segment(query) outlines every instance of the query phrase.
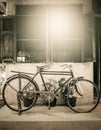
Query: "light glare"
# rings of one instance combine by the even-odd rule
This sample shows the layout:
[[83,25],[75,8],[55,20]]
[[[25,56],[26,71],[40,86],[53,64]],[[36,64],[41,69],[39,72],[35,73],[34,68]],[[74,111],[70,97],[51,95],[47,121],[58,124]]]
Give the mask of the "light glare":
[[59,32],[64,30],[65,28],[65,17],[64,17],[60,15],[53,15],[51,18],[51,28],[53,32]]

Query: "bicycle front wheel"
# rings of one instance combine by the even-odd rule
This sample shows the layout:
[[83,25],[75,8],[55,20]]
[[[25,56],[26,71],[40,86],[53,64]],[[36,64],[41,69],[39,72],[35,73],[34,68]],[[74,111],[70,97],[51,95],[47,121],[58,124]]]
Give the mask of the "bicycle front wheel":
[[14,111],[21,112],[29,110],[36,102],[38,97],[36,93],[34,93],[34,92],[39,90],[37,85],[35,81],[32,81],[32,80],[29,76],[25,75],[20,74],[22,75],[15,75],[8,79],[4,85],[3,92],[3,98],[5,103],[8,107],[9,108]]
[[67,94],[65,95],[66,99],[66,102],[67,104],[70,108],[71,109],[76,112],[81,113],[85,113],[90,112],[96,108],[98,104],[100,99],[100,95],[99,91],[97,87],[93,82],[86,79],[78,79],[74,85],[75,86],[71,85],[68,87],[67,88]]

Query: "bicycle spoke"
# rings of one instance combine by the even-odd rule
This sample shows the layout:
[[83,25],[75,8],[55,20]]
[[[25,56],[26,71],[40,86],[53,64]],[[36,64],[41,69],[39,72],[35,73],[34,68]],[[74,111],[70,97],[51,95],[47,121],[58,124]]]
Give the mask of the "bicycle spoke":
[[18,83],[19,89],[20,92],[21,90],[21,76],[19,75]]
[[7,83],[14,91],[18,92],[11,84]]

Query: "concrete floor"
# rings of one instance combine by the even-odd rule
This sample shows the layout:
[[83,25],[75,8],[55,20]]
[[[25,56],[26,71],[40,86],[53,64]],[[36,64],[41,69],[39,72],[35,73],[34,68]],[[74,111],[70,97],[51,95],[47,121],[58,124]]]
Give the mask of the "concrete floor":
[[0,130],[68,130],[66,129],[71,130],[73,129],[78,130],[101,130],[101,104],[99,104],[97,108],[95,110],[90,113],[76,113],[72,111],[68,108],[65,106],[58,106],[54,107],[50,110],[45,106],[36,106],[34,107],[30,110],[26,112],[25,112],[20,116],[15,112],[9,109],[5,106],[0,109]]

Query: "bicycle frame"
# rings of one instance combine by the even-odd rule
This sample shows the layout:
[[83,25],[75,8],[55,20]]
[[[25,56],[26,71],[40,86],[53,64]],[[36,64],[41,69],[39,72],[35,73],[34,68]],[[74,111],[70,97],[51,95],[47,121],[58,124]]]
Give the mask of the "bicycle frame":
[[46,91],[48,91],[48,89],[45,82],[44,77],[44,75],[62,75],[71,76],[61,85],[63,86],[58,86],[60,87],[56,89],[54,93],[58,92],[59,88],[60,89],[72,79],[73,79],[74,75],[72,70],[70,71],[51,71],[39,70],[39,72],[38,70],[36,74],[23,72],[13,71],[11,72],[18,73],[20,77],[21,74],[34,75],[29,83],[27,83],[25,87],[24,86],[23,90],[26,89],[30,82],[34,80],[35,78],[36,77],[38,76],[36,75],[40,75],[42,82]]
[[69,78],[64,82],[62,86],[59,86],[59,88],[55,90],[55,93],[64,86],[67,82],[71,80],[74,76],[72,70],[71,72],[67,71],[41,71],[40,74],[40,76],[44,85],[46,91],[47,90],[48,90],[44,80],[43,75],[66,75],[67,77],[67,75],[71,77]]

